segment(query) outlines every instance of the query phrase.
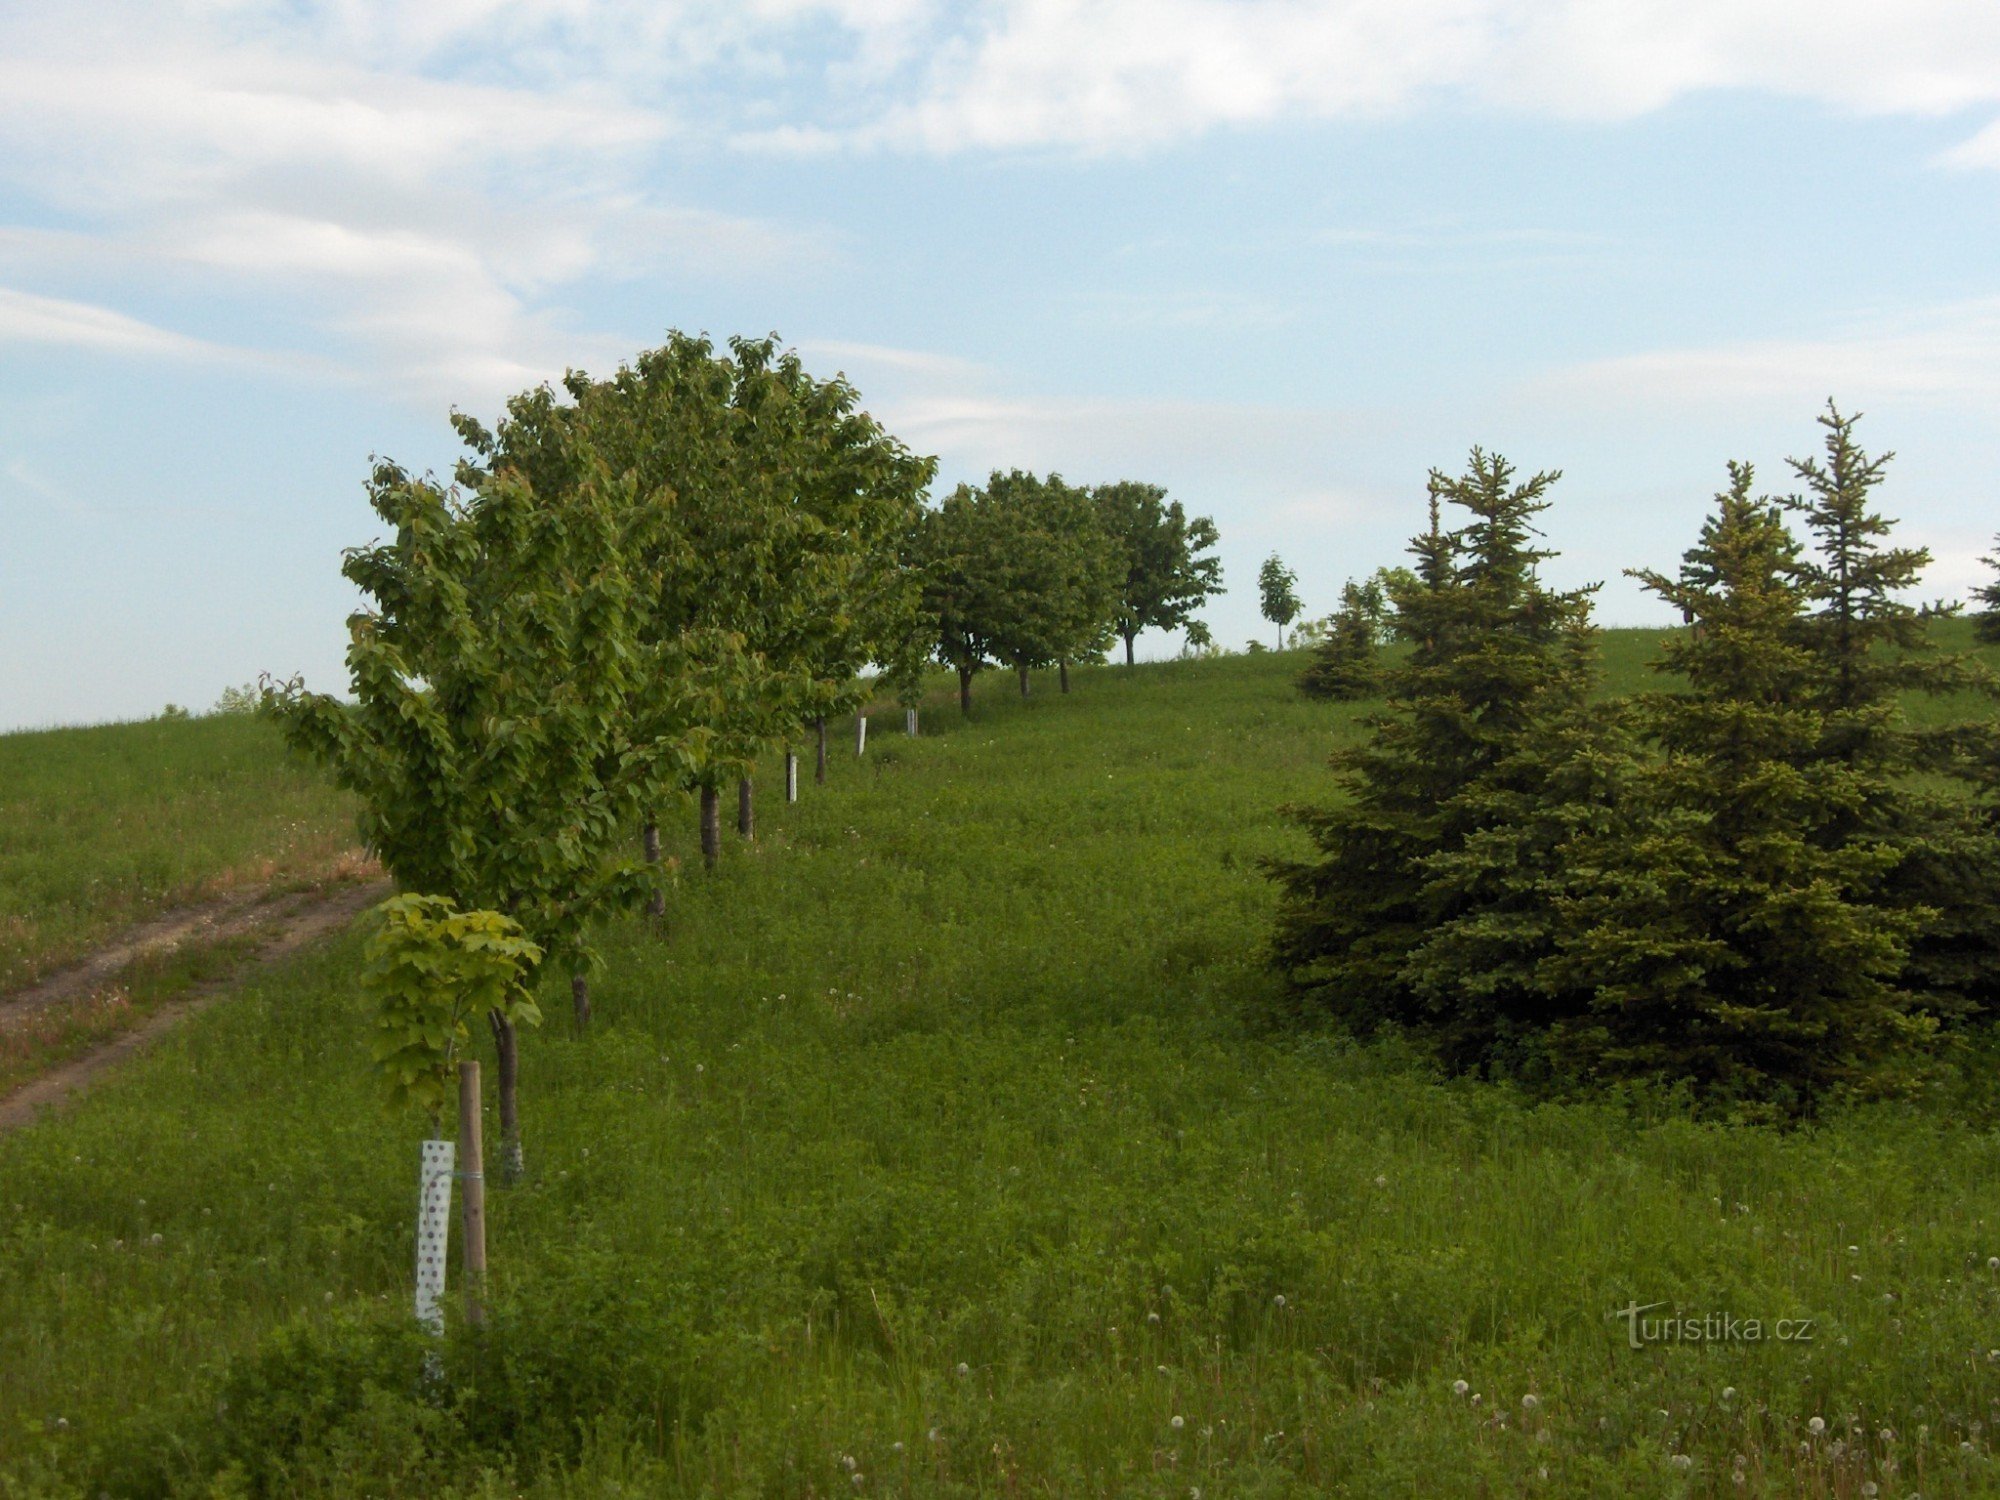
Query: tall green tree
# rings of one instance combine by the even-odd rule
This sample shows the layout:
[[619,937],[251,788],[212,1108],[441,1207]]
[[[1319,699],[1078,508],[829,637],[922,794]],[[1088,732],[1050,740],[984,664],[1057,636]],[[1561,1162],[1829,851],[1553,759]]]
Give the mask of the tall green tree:
[[[1586,591],[1557,592],[1540,581],[1533,525],[1558,474],[1541,472],[1519,483],[1506,459],[1474,449],[1464,475],[1431,474],[1431,526],[1411,543],[1418,566],[1391,583],[1397,614],[1412,649],[1386,675],[1386,704],[1365,741],[1333,757],[1345,797],[1329,807],[1297,810],[1318,857],[1272,864],[1283,893],[1272,955],[1308,1002],[1323,1005],[1364,1030],[1389,1021],[1421,1029],[1459,1066],[1494,1061],[1506,1044],[1545,1021],[1553,1006],[1537,972],[1558,939],[1544,885],[1559,866],[1554,853],[1575,826],[1602,815],[1601,727],[1585,711],[1595,667]],[[1439,520],[1444,504],[1468,513],[1466,525],[1446,531]]]
[[1020,470],[995,471],[984,488],[1002,532],[1010,611],[999,622],[993,645],[997,655],[1016,670],[1023,696],[1027,695],[1030,670],[1054,666],[1061,669],[1065,692],[1069,662],[1101,657],[1112,637],[1123,558],[1117,543],[1105,530],[1089,494],[1052,474],[1043,478]]
[[1273,553],[1266,559],[1259,572],[1260,608],[1264,618],[1278,626],[1278,649],[1284,649],[1286,627],[1301,614],[1303,606],[1296,592],[1297,577],[1295,573],[1284,565],[1277,554]]
[[1949,716],[1921,725],[1912,722],[1906,706],[1920,699],[1990,690],[1990,679],[1963,654],[1940,651],[1932,631],[1935,612],[1909,601],[1931,559],[1927,549],[1892,545],[1894,524],[1873,500],[1894,454],[1870,455],[1855,438],[1859,414],[1845,415],[1831,402],[1817,420],[1823,431],[1823,456],[1789,461],[1802,490],[1784,504],[1807,528],[1814,547],[1798,561],[1796,576],[1809,604],[1802,637],[1816,664],[1808,701],[1823,715],[1824,736],[1815,753],[1853,771],[1860,800],[1839,809],[1817,833],[1821,843],[1836,847],[1862,840],[1894,851],[1897,859],[1884,878],[1882,899],[1933,913],[1913,945],[1907,982],[1940,1014],[1962,1014],[1991,1005],[2000,979],[2000,850],[1990,813],[1965,793],[1991,743],[1990,721],[1973,724]]
[[1707,1095],[1781,1111],[1809,1110],[1835,1086],[1859,1083],[1929,1034],[1899,978],[1925,913],[1876,899],[1897,854],[1878,840],[1830,837],[1852,809],[1871,800],[1870,774],[1821,751],[1831,733],[1809,611],[1811,571],[1776,505],[1753,496],[1751,467],[1733,463],[1730,482],[1679,575],[1634,574],[1698,627],[1668,641],[1658,667],[1683,679],[1684,689],[1644,695],[1636,713],[1659,759],[1643,783],[1641,812],[1618,837],[1575,852],[1590,875],[1564,903],[1566,941],[1557,970],[1590,991],[1589,1011],[1560,1027],[1556,1045],[1573,1066],[1589,1076],[1686,1079]]
[[961,484],[916,526],[912,549],[920,569],[924,615],[934,623],[937,660],[957,673],[961,714],[970,716],[974,678],[996,660],[1006,623],[1021,604],[1012,595],[1013,573],[1006,560],[1005,536],[999,511],[985,491]]
[[1096,486],[1091,493],[1103,529],[1121,551],[1124,572],[1113,626],[1124,644],[1127,665],[1133,664],[1135,635],[1146,628],[1183,629],[1209,597],[1222,592],[1220,560],[1209,554],[1220,538],[1212,518],[1188,516],[1181,501],[1167,501],[1164,487],[1131,481]]
[[[407,893],[447,897],[461,908],[496,911],[512,919],[552,963],[581,975],[595,962],[587,925],[596,912],[631,899],[636,883],[613,851],[635,807],[621,717],[634,666],[633,591],[615,515],[602,500],[576,491],[547,496],[511,465],[479,473],[468,495],[384,463],[370,477],[370,504],[394,532],[393,540],[347,551],[342,570],[370,602],[351,618],[347,660],[353,705],[290,683],[272,699],[290,743],[323,761],[359,799],[362,839]],[[489,1017],[498,1056],[504,1170],[518,1176],[522,1159],[518,1106],[518,1041],[513,1019],[497,1008]]]

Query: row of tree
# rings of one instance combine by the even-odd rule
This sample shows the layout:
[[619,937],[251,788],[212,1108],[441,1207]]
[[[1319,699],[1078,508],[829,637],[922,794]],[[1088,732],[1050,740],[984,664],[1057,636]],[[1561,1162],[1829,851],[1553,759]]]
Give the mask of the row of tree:
[[[292,742],[323,761],[360,800],[363,839],[404,890],[505,918],[542,963],[569,975],[576,1023],[588,1024],[593,920],[642,903],[662,916],[668,882],[658,828],[668,806],[693,798],[706,863],[719,856],[721,790],[737,783],[740,833],[752,830],[751,771],[760,755],[817,733],[819,779],[825,780],[827,718],[864,702],[871,665],[914,708],[932,658],[958,669],[963,690],[985,664],[1065,667],[1147,627],[1175,625],[1218,584],[1212,527],[1146,484],[1109,485],[1092,492],[1014,472],[927,506],[936,461],[914,455],[865,412],[845,379],[816,380],[773,338],[712,343],[677,333],[606,380],[579,373],[512,399],[495,427],[453,416],[467,451],[450,484],[379,462],[369,480],[369,501],[393,537],[346,553],[342,570],[369,601],[349,622],[351,704],[288,682],[268,695]],[[487,1013],[497,1051],[504,1171],[520,1172],[517,1020],[534,1009],[496,1006]]]
[[[1554,1083],[1666,1080],[1753,1112],[1802,1112],[1838,1088],[1885,1088],[1910,1078],[1939,1033],[2000,1000],[2000,751],[1990,717],[1956,717],[1942,701],[1913,722],[1907,702],[1989,690],[1977,666],[1934,646],[1930,611],[1909,601],[1929,554],[1893,545],[1872,497],[1890,455],[1870,456],[1855,442],[1854,419],[1828,408],[1824,456],[1792,463],[1801,493],[1777,500],[1755,496],[1752,469],[1739,463],[1677,574],[1634,574],[1688,622],[1663,648],[1661,688],[1619,701],[1602,696],[1589,590],[1556,591],[1540,580],[1533,525],[1556,474],[1519,480],[1504,459],[1475,450],[1463,476],[1431,476],[1432,526],[1412,543],[1416,568],[1387,582],[1404,654],[1380,668],[1357,623],[1327,643],[1323,662],[1379,670],[1386,701],[1363,742],[1335,757],[1346,800],[1299,813],[1317,857],[1274,865],[1284,895],[1274,954],[1303,994],[1365,1030],[1393,1023],[1431,1039],[1449,1065]],[[1368,601],[1350,600],[1342,618],[1364,619]]]

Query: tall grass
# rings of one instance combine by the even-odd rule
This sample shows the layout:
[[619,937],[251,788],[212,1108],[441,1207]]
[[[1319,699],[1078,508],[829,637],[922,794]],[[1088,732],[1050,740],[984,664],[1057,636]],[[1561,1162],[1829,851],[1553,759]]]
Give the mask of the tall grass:
[[0,994],[32,982],[129,923],[167,907],[242,884],[307,878],[319,874],[355,843],[352,803],[307,767],[281,754],[275,728],[247,714],[0,734]]
[[[482,1336],[456,1329],[427,1385],[406,1333],[417,1124],[374,1103],[349,938],[206,1014],[69,1116],[0,1143],[0,1480],[15,1493],[962,1495],[1820,1495],[1997,1494],[1991,1428],[2000,1418],[2000,1170],[1987,1093],[1974,1086],[1786,1131],[1697,1122],[1664,1100],[1538,1106],[1494,1085],[1440,1080],[1398,1049],[1263,1028],[1277,995],[1259,957],[1273,897],[1256,858],[1300,847],[1279,806],[1329,794],[1323,760],[1359,713],[1297,698],[1292,654],[1078,672],[1071,697],[986,680],[973,722],[935,705],[918,741],[873,729],[868,760],[837,753],[831,786],[760,807],[759,837],[679,888],[664,939],[636,921],[608,931],[596,1026],[580,1040],[553,1021],[523,1047],[530,1181],[490,1197],[495,1316]],[[1765,1340],[1629,1346],[1619,1308],[1763,1320]],[[1627,678],[1651,649],[1637,632],[1611,642]],[[1775,1319],[1812,1319],[1810,1340],[1770,1337]]]

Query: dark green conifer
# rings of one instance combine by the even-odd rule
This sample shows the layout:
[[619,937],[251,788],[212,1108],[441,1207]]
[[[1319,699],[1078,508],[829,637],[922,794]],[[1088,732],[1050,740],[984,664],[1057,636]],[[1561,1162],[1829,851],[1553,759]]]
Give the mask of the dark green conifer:
[[1812,534],[1816,550],[1797,564],[1797,576],[1814,611],[1804,620],[1804,640],[1816,665],[1807,696],[1823,715],[1824,734],[1815,754],[1838,761],[1854,773],[1853,802],[1830,815],[1816,837],[1830,848],[1860,841],[1895,851],[1877,898],[1889,904],[1932,909],[1932,918],[1914,942],[1906,982],[1939,1014],[1959,1015],[1992,1004],[2000,969],[2000,845],[1989,814],[1967,795],[1964,780],[1975,773],[1987,728],[1954,721],[1915,726],[1905,708],[1916,699],[1977,690],[1989,680],[1965,655],[1939,651],[1931,630],[1934,613],[1908,601],[1931,559],[1927,549],[1889,546],[1894,521],[1873,508],[1873,494],[1894,454],[1868,455],[1854,439],[1857,421],[1830,404],[1822,416],[1824,459],[1793,460],[1790,465],[1805,492],[1785,502]]
[[1834,741],[1818,628],[1808,618],[1814,577],[1776,506],[1753,497],[1751,468],[1732,464],[1731,482],[1676,579],[1648,571],[1634,575],[1697,627],[1669,641],[1659,668],[1684,678],[1683,690],[1642,695],[1636,717],[1659,757],[1617,838],[1580,841],[1570,849],[1574,886],[1558,903],[1564,926],[1561,955],[1547,967],[1551,987],[1590,991],[1590,1013],[1555,1027],[1553,1049],[1570,1067],[1594,1076],[1689,1080],[1704,1094],[1784,1110],[1805,1110],[1835,1085],[1861,1082],[1929,1033],[1901,980],[1912,940],[1929,914],[1876,899],[1898,854],[1878,841],[1831,836],[1871,799],[1870,776],[1824,748]]
[[[1550,940],[1547,899],[1535,891],[1540,859],[1556,840],[1543,823],[1524,837],[1509,823],[1525,808],[1549,807],[1560,825],[1571,771],[1564,749],[1574,747],[1592,677],[1587,591],[1561,594],[1541,584],[1532,524],[1558,474],[1542,472],[1519,484],[1505,459],[1476,449],[1462,478],[1432,473],[1432,526],[1411,544],[1418,566],[1393,586],[1399,630],[1412,649],[1387,675],[1387,709],[1372,721],[1369,739],[1333,760],[1348,796],[1334,807],[1298,811],[1319,858],[1271,865],[1284,892],[1273,957],[1303,991],[1363,1028],[1386,1022],[1411,1023],[1440,1038],[1455,1063],[1486,1061],[1497,1013],[1531,1013],[1536,1002],[1519,993]],[[1462,530],[1443,530],[1440,502],[1471,512]],[[1477,949],[1476,972],[1444,972]],[[1459,948],[1453,958],[1434,945],[1442,932]],[[1501,875],[1499,867],[1521,857],[1530,865]]]
[[1316,646],[1297,684],[1306,696],[1329,701],[1351,701],[1379,695],[1382,687],[1382,669],[1378,642],[1379,624],[1362,587],[1350,581],[1343,587],[1341,607],[1335,613],[1328,636]]

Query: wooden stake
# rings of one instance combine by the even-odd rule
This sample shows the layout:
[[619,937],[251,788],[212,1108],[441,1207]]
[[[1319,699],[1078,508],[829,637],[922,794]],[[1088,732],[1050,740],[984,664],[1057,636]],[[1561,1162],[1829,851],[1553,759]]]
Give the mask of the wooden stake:
[[464,1184],[462,1207],[464,1271],[467,1321],[475,1326],[483,1321],[482,1291],[486,1267],[486,1251],[480,1071],[478,1060],[459,1063],[459,1147],[460,1175]]

